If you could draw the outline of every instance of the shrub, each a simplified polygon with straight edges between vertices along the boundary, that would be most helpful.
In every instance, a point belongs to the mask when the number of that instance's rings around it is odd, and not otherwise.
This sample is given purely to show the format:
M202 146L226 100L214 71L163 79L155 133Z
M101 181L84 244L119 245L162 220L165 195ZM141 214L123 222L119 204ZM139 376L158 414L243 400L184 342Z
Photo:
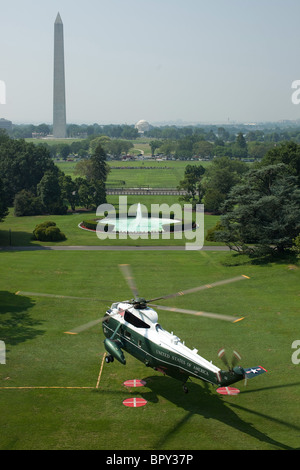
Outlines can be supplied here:
M66 239L66 238L65 234L61 232L59 228L57 227L55 222L51 221L47 221L37 225L34 230L33 233L33 238L40 241L61 241Z
M293 246L294 251L299 254L300 254L300 233L293 241L294 245Z
M205 237L207 241L218 241L216 238L216 233L224 230L224 228L219 220L214 227L210 228L207 232L207 233L206 237Z
M31 191L23 190L16 194L14 201L14 215L18 217L23 216L27 216L43 214L44 210L43 206L39 197L36 197Z
M91 230L95 230L97 229L98 219L96 222L93 218L92 220L84 220L81 225L86 228Z

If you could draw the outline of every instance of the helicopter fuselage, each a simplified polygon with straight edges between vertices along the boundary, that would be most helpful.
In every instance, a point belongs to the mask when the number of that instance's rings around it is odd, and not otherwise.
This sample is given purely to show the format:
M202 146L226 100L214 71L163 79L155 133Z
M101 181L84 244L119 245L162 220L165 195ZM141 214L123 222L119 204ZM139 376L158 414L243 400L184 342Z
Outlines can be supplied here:
M126 361L122 349L145 364L145 365L185 383L189 377L194 377L218 386L226 386L243 379L244 369L238 366L231 370L222 370L199 355L197 349L190 349L175 335L163 329L158 322L158 316L156 311L146 305L142 308L136 308L128 301L114 303L106 313L106 318L102 324L105 337L104 344L110 358L115 358L124 365Z

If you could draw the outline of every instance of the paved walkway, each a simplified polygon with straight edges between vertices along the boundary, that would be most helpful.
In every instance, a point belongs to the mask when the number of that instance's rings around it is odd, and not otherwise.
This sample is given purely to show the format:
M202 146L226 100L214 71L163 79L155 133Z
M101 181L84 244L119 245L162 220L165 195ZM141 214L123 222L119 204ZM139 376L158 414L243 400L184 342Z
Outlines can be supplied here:
M0 251L37 251L41 250L58 251L189 251L183 246L119 246L115 245L107 246L100 245L94 246L66 246L62 245L52 246L45 246L34 245L30 246L14 246L0 247ZM226 246L203 246L200 251L230 251L230 249Z

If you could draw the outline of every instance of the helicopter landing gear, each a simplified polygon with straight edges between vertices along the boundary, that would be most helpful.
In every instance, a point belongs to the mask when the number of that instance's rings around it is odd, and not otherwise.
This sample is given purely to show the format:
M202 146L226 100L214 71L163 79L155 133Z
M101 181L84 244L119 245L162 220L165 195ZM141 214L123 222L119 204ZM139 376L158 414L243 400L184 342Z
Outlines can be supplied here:
M189 376L187 380L186 381L186 382L183 383L183 391L186 395L189 391L188 388L186 384L188 381L192 382L191 378Z
M113 362L114 361L114 357L111 355L109 355L105 357L105 362L108 363Z

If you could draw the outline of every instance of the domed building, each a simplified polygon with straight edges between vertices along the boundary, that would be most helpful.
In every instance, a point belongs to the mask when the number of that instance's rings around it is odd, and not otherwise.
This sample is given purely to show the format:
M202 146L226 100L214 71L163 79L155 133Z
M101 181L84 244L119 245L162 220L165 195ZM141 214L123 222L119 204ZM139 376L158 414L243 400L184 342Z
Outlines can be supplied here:
M147 121L143 120L139 120L135 125L136 130L137 129L139 133L143 134L145 132L149 131L151 126L150 125Z

